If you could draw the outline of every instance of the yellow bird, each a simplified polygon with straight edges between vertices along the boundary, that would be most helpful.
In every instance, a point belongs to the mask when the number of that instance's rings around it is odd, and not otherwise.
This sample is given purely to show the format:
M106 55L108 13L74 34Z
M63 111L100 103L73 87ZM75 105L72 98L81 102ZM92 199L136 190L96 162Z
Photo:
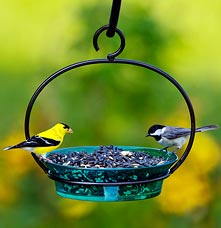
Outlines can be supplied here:
M13 146L9 146L4 148L3 150L7 150L20 148L28 151L40 154L43 154L51 151L56 149L62 144L63 140L64 137L66 133L73 133L73 130L66 124L62 123L58 123L51 128L45 131L35 135L25 141L24 141Z

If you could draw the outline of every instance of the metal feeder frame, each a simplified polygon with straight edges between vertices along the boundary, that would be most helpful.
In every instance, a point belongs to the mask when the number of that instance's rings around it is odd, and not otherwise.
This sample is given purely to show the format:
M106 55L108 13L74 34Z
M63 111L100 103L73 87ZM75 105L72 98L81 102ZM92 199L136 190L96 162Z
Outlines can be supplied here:
M194 141L195 133L195 116L193 107L189 97L181 85L171 76L164 71L153 65L135 60L125 59L115 59L124 49L125 45L125 39L124 35L121 30L117 28L117 25L120 12L121 0L113 0L112 5L111 13L110 15L109 24L103 26L96 31L93 38L93 45L96 51L100 50L99 49L98 40L100 34L104 31L106 31L106 36L110 38L117 34L120 38L121 43L119 49L113 53L108 54L107 58L101 59L95 59L78 62L67 66L57 71L48 77L36 90L32 96L27 107L24 126L26 140L30 138L29 127L30 117L33 106L38 96L45 87L53 80L64 73L77 68L89 65L104 64L118 64L133 65L139 67L145 68L151 71L155 72L159 75L165 78L176 87L181 94L187 105L189 113L191 124L191 131L189 140L185 150L182 155L176 163L169 169L167 173L155 178L146 180L138 181L125 182L109 183L87 182L81 182L77 181L65 180L54 175L43 163L37 154L31 153L34 159L37 163L43 170L47 174L50 179L61 182L70 184L91 185L114 186L119 185L138 184L149 183L157 181L162 180L168 177L178 169L187 157L192 147Z

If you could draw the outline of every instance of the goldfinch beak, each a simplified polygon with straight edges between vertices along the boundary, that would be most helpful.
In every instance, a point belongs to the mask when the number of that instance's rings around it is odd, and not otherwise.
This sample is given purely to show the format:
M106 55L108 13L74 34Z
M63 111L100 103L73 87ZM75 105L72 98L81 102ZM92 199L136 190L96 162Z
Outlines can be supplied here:
M73 133L73 131L70 127L67 132L69 133Z

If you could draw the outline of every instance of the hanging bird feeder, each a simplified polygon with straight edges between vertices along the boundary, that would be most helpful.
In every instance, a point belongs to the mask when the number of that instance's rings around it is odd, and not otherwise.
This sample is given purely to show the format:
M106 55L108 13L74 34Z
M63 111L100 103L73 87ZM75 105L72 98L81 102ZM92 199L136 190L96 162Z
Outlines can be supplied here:
M163 180L176 171L185 160L191 149L194 140L195 132L195 120L194 111L190 99L180 84L171 76L162 70L150 64L134 60L115 58L124 50L125 44L125 38L121 30L117 28L117 24L120 10L121 0L113 0L109 24L101 27L95 33L93 39L94 48L99 51L98 39L101 33L105 31L108 37L112 37L116 34L119 36L121 41L119 49L113 53L108 54L106 59L95 59L78 62L65 67L50 75L36 90L31 98L26 111L25 120L25 133L26 139L30 138L29 129L30 115L34 104L37 98L44 88L52 81L70 71L90 65L108 64L113 66L118 65L130 65L154 72L158 75L168 80L178 91L182 96L188 108L191 124L191 132L188 144L183 154L179 159L175 153L153 148L134 146L90 146L74 147L59 149L46 154L45 156L40 156L34 153L32 155L38 165L42 168L49 178L55 181L56 190L59 195L68 198L81 200L98 201L122 201L148 199L156 196L160 194L162 188Z

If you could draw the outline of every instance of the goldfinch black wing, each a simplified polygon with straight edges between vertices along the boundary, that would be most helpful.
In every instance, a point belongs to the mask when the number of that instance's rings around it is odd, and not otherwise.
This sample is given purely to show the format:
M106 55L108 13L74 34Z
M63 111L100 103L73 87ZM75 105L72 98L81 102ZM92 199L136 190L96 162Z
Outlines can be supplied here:
M29 147L42 147L55 146L59 145L60 141L49 138L43 137L36 135L34 136L33 136L29 139L24 142L24 144L25 144Z
M41 137L37 135L33 136L25 141L22 142L16 145L4 148L4 150L19 148L27 148L46 147L55 146L59 145L60 141L44 137Z

